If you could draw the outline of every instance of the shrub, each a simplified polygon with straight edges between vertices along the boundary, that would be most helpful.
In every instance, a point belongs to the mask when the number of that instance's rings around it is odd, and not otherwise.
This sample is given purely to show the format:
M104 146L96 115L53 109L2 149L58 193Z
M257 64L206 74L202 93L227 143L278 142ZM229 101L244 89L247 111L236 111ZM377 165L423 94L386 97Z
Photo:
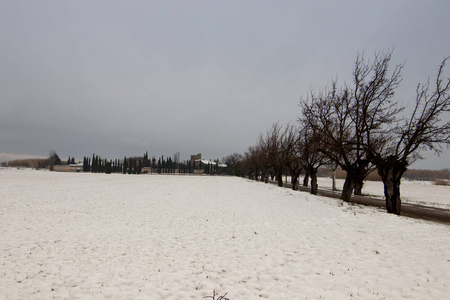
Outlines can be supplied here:
M39 169L40 168L45 168L49 165L47 163L47 159L17 159L19 160L14 160L3 163L2 162L2 166L15 167L23 167Z
M450 186L450 180L446 179L439 179L435 180L434 184L436 185L449 186Z

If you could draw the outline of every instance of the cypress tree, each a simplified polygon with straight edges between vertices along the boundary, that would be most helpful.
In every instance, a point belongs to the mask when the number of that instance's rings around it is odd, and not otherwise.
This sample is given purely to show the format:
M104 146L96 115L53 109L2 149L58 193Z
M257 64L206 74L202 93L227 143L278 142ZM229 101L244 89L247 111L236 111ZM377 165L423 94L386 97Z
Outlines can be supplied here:
M111 174L112 170L112 161L107 162L105 159L105 165L104 170L106 174Z
M102 163L100 158L97 154L96 157L96 168L95 172L98 173L101 171L101 163Z
M128 168L128 164L126 156L125 155L123 162L122 169L122 173L125 174L126 174Z
M172 173L172 161L171 157L168 157L167 160L167 164L166 164L168 171L168 173Z
M128 164L128 174L132 174L133 170L132 169L133 167L132 160L130 157Z
M141 174L142 170L142 162L143 161L139 160L137 170L137 174Z
M94 172L95 168L95 154L93 154L91 162L91 172Z
M102 168L102 161L99 156L96 156L96 171L94 172L98 173L101 172Z

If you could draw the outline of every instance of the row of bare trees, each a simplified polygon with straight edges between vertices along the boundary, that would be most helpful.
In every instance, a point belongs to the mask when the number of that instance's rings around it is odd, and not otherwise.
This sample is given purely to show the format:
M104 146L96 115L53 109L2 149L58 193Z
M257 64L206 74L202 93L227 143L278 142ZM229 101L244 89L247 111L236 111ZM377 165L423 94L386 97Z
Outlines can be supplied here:
M358 55L353 69L352 82L339 87L337 80L329 87L317 92L311 91L306 99L300 100L301 114L296 125L280 126L277 122L263 135L258 138L257 145L250 147L241 160L241 170L250 178L267 181L270 175L281 187L283 174L290 174L293 186L296 190L301 170L306 173L304 181L311 179L311 193L317 194L317 171L322 166L327 165L333 169L340 168L347 173L341 196L342 200L349 201L352 193L360 194L366 177L371 172L376 169L383 182L386 205L388 213L401 214L400 186L401 178L409 166L420 157L420 150L432 150L439 154L445 146L450 146L450 124L449 120L450 98L450 78L444 74L447 57L440 64L435 80L417 86L413 108L408 111L407 107L394 100L395 92L402 80L402 71L404 64L395 65L390 71L392 52L377 52L372 61L365 58L364 54Z

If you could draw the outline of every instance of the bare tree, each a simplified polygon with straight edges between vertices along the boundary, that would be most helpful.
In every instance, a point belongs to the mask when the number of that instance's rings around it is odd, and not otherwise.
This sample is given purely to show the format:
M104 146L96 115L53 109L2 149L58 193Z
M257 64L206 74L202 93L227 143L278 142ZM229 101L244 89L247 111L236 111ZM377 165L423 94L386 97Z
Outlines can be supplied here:
M393 101L394 92L398 87L402 80L401 74L404 64L399 64L395 66L391 74L389 74L389 65L391 61L393 51L376 53L372 63L364 58L364 54L358 55L353 72L354 89L353 87L353 108L354 112L351 115L356 128L357 138L359 146L364 145L364 140L367 136L374 135L383 126L394 123L397 114L404 109L397 106L397 103ZM357 178L355 185L355 194L361 194L364 178L375 169L375 165L370 165L367 169L365 176ZM373 143L374 148L380 147L380 143Z
M323 147L319 150L331 160L338 164L347 174L341 196L344 201L349 201L356 184L360 178L365 178L368 172L369 161L362 146L362 142L359 138L360 135L351 115L353 111L351 92L347 87L338 91L335 81L332 86L331 90L323 92L317 95L311 92L310 97L307 101L303 101L301 104L303 114L300 120L303 124L312 128L320 139Z
M257 180L265 181L267 177L266 172L268 163L266 154L259 145L254 146L250 146L247 151L244 155L242 162L242 172L247 175L248 179L259 181Z
M302 150L301 146L299 143L299 129L294 126L288 125L285 139L284 144L287 145L287 157L286 163L287 165L287 169L291 177L291 186L293 190L297 190L298 188L299 179L302 168L301 156Z
M300 163L302 167L308 175L311 180L311 194L317 195L318 190L317 175L318 169L323 165L328 162L327 158L321 150L325 146L321 143L324 141L320 138L318 131L315 131L313 127L305 126L300 130L298 142L298 147L300 150Z
M267 161L271 171L275 174L277 180L278 186L283 186L282 177L288 165L289 157L294 149L295 141L292 125L287 125L284 129L276 122L266 133L265 135L259 135L258 144L261 149L267 156Z
M293 149L288 158L287 165L288 170L291 177L291 185L293 190L298 190L299 178L302 170L301 157L301 152L302 150L300 144L299 146L298 138L298 134L295 140L296 140Z
M380 114L373 118L367 118L365 126L369 129L376 126L377 130L368 130L366 145L370 158L375 164L383 182L387 212L397 214L401 213L400 185L402 176L409 166L420 157L420 151L425 149L432 150L439 154L442 150L442 145L450 146L450 122L441 120L442 116L450 111L450 77L445 78L444 71L449 56L442 61L439 67L436 79L433 83L419 84L416 90L416 96L414 109L409 118L405 118L395 123L391 122L384 122L382 116L388 113Z
M339 91L335 80L330 90L317 95L311 92L310 99L301 102L303 113L301 120L319 133L324 145L320 150L346 172L346 177L341 197L345 201L349 201L353 191L357 194L361 193L364 179L374 168L368 156L365 145L366 137L369 131L377 131L380 124L393 122L392 118L398 112L391 102L395 90L401 81L401 72L403 65L397 65L389 75L389 66L392 51L387 53L381 52L376 54L373 62L367 61L363 55L359 55L356 60L353 73L353 88L346 86ZM378 116L372 119L377 121L368 126L367 120L374 116Z
M241 165L243 161L244 157L240 154L238 153L234 153L222 158L223 163L227 165L226 169L226 173L230 175L239 176L241 176Z

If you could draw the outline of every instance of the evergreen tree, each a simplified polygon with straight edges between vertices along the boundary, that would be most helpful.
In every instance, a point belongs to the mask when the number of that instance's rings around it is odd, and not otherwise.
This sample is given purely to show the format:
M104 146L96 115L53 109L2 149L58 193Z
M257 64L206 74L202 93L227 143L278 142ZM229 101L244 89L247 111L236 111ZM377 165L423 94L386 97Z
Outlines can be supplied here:
M172 161L171 157L169 157L167 158L167 162L166 166L168 170L168 173L172 173L173 164Z
M128 164L126 156L125 155L123 162L122 169L122 173L125 174L127 173L128 168Z
M105 165L104 170L106 174L111 174L112 170L112 161L107 162L105 159Z
M91 162L92 162L91 167L91 172L95 172L96 167L95 154L93 154Z
M141 174L142 170L142 162L143 161L139 160L137 170L137 174Z
M61 160L55 151L51 151L48 159L47 160L48 165L51 167L55 165L61 165Z
M85 157L85 161L84 168L83 167L84 172L89 172L90 170L90 159L89 157Z
M96 156L96 173L97 173L101 172L102 168L102 161L100 157L98 156Z
M133 170L132 171L133 167L132 159L130 157L128 164L128 174L132 174Z

